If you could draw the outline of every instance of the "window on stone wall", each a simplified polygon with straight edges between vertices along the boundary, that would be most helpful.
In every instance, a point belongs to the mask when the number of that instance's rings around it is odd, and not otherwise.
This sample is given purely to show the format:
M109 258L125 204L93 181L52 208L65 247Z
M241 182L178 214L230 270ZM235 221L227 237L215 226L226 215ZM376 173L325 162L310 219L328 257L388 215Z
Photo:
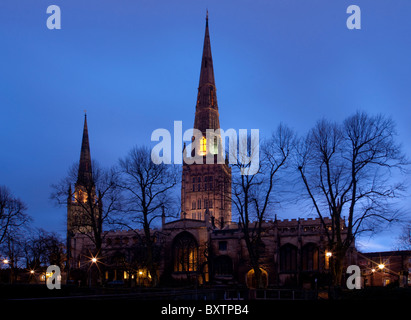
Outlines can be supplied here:
M291 244L284 244L280 249L280 271L283 272L293 272L297 271L297 247Z
M313 243L309 243L305 245L304 245L301 252L302 256L302 270L305 271L314 271L318 270L318 261L319 257L318 252L318 247Z
M181 232L174 240L173 246L174 258L174 272L192 272L197 271L198 265L198 247L195 239L190 233L186 232Z
M219 241L219 251L226 251L227 249L227 241Z

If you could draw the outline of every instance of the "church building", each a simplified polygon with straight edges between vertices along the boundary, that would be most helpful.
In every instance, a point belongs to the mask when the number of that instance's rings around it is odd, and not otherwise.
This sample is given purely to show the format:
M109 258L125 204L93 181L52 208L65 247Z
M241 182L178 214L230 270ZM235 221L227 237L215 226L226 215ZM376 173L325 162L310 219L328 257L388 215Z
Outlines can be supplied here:
M194 122L194 128L202 135L193 139L194 150L184 150L184 159L195 156L203 157L203 163L190 163L184 160L182 172L180 219L173 221L163 220L160 228L151 230L157 237L155 242L158 262L158 276L161 284L230 284L243 285L249 287L255 287L254 272L249 263L248 254L242 231L239 225L232 221L231 190L231 168L227 162L216 161L222 155L221 138L215 131L220 128L220 123L208 20L207 15ZM265 286L306 286L311 287L329 272L331 253L327 251L324 226L319 219L305 219L277 220L276 215L273 220L264 222L262 238L264 251L261 255L261 269ZM69 197L67 207L67 227L70 276L73 280L83 269L83 279L90 265L90 252L95 244L90 241L87 232L92 232L87 225L87 220L99 216L92 213L84 215L81 203L87 201L95 203L94 210L98 213L100 202L93 183L87 121L85 117L78 177L73 197ZM119 231L105 231L99 254L104 260L100 268L101 280L107 283L120 282L136 285L150 285L151 274L144 267L138 265L138 252L142 247L136 234L142 230ZM346 256L347 264L354 264L356 257L354 244ZM85 190L91 190L92 197L87 199ZM207 163L206 157L214 158L213 163Z

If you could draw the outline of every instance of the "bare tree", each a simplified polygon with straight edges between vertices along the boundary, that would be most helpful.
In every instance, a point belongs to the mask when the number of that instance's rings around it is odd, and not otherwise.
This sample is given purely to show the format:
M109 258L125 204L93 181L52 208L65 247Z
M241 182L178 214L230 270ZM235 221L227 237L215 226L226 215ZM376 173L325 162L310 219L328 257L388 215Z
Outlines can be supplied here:
M42 268L44 269L50 265L56 265L62 268L65 258L65 247L63 242L57 234L52 232L48 232L40 228L32 231L29 237L26 237L24 245L25 258L26 262L26 267L31 270L38 270Z
M177 183L178 172L173 165L162 164L156 164L151 160L150 150L146 147L134 147L125 158L120 159L120 165L121 179L119 185L124 192L124 206L122 212L125 214L121 223L133 231L136 227L142 227L143 231L143 236L141 240L146 250L145 255L146 264L152 278L152 286L158 285L158 275L157 277L158 266L154 258L155 254L154 243L157 235L151 231L153 223L160 217L172 206L172 199L170 196L170 192ZM140 237L140 233L136 234Z
M404 188L404 183L396 182L393 174L395 170L403 171L408 163L395 139L395 126L392 120L381 115L371 116L365 113L358 112L344 120L342 124L333 123L324 119L318 122L302 141L298 149L298 169L307 195L315 211L322 223L327 236L328 246L333 255L331 267L334 285L340 284L344 258L348 249L353 243L356 236L363 232L373 232L384 222L394 222L398 217L399 211L393 207L393 200L399 197ZM329 216L332 222L331 226L327 225L324 218ZM344 227L344 217L348 218Z
M11 284L17 276L17 271L19 267L19 262L23 257L23 240L25 232L24 231L28 226L32 219L25 213L27 209L26 205L18 198L14 196L8 188L4 186L0 186L0 255L1 255L8 260L8 265L10 269L9 279Z
M397 249L398 250L411 250L411 221L407 221L402 228L402 230L400 234L397 239L397 245L396 243Z
M268 218L268 208L272 209L270 205L273 200L273 189L280 171L286 168L287 161L295 145L295 135L293 131L284 125L280 125L270 138L263 143L259 152L258 142L251 141L248 137L248 150L247 154L239 152L237 163L233 164L232 201L235 209L239 217L239 225L242 230L248 252L250 264L254 271L257 287L263 287L261 267L261 258L263 251L262 237L264 220ZM258 151L259 157L258 169L251 169L252 163L246 159L255 156Z
M4 241L9 231L13 228L17 228L29 222L30 218L25 212L27 209L26 205L18 198L16 198L6 186L0 186L0 244Z
M58 205L77 206L77 214L72 221L68 221L68 239L76 233L80 233L85 235L91 240L95 247L95 252L91 253L94 255L102 254L102 245L104 238L103 227L107 224L114 223L112 214L121 208L121 194L118 185L118 174L115 169L102 169L97 163L93 161L93 167L92 178L89 183L80 185L76 184L78 177L78 165L76 164L71 167L66 178L62 179L58 184L52 186L53 190L51 197Z

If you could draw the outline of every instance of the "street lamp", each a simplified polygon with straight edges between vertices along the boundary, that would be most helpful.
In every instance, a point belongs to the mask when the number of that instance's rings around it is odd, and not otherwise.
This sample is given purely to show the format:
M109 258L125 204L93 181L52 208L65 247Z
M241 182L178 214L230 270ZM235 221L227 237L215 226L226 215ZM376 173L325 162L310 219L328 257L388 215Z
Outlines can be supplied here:
M329 269L330 267L330 261L332 257L332 252L330 251L326 251L325 254L325 269Z
M385 268L385 265L381 263L381 264L378 265L378 267L381 271L382 270Z
M98 260L96 256L92 256L90 260L91 263L90 264L88 272L89 271L88 277L89 282L89 286L91 289L92 283L92 274L91 269L93 264L97 265Z

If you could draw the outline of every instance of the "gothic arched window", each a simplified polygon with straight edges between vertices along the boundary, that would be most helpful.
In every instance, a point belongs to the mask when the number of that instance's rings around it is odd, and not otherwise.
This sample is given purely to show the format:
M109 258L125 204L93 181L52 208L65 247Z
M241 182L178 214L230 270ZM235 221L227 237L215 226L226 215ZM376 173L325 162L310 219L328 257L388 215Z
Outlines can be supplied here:
M309 243L305 245L304 245L302 249L302 270L305 271L314 271L318 270L318 257L319 259L318 251L318 247L313 243Z
M297 271L297 247L289 243L284 245L280 248L280 271L283 272L293 272Z
M174 260L174 272L192 272L197 271L198 265L198 249L197 242L191 234L187 232L181 232L174 240L173 246Z

